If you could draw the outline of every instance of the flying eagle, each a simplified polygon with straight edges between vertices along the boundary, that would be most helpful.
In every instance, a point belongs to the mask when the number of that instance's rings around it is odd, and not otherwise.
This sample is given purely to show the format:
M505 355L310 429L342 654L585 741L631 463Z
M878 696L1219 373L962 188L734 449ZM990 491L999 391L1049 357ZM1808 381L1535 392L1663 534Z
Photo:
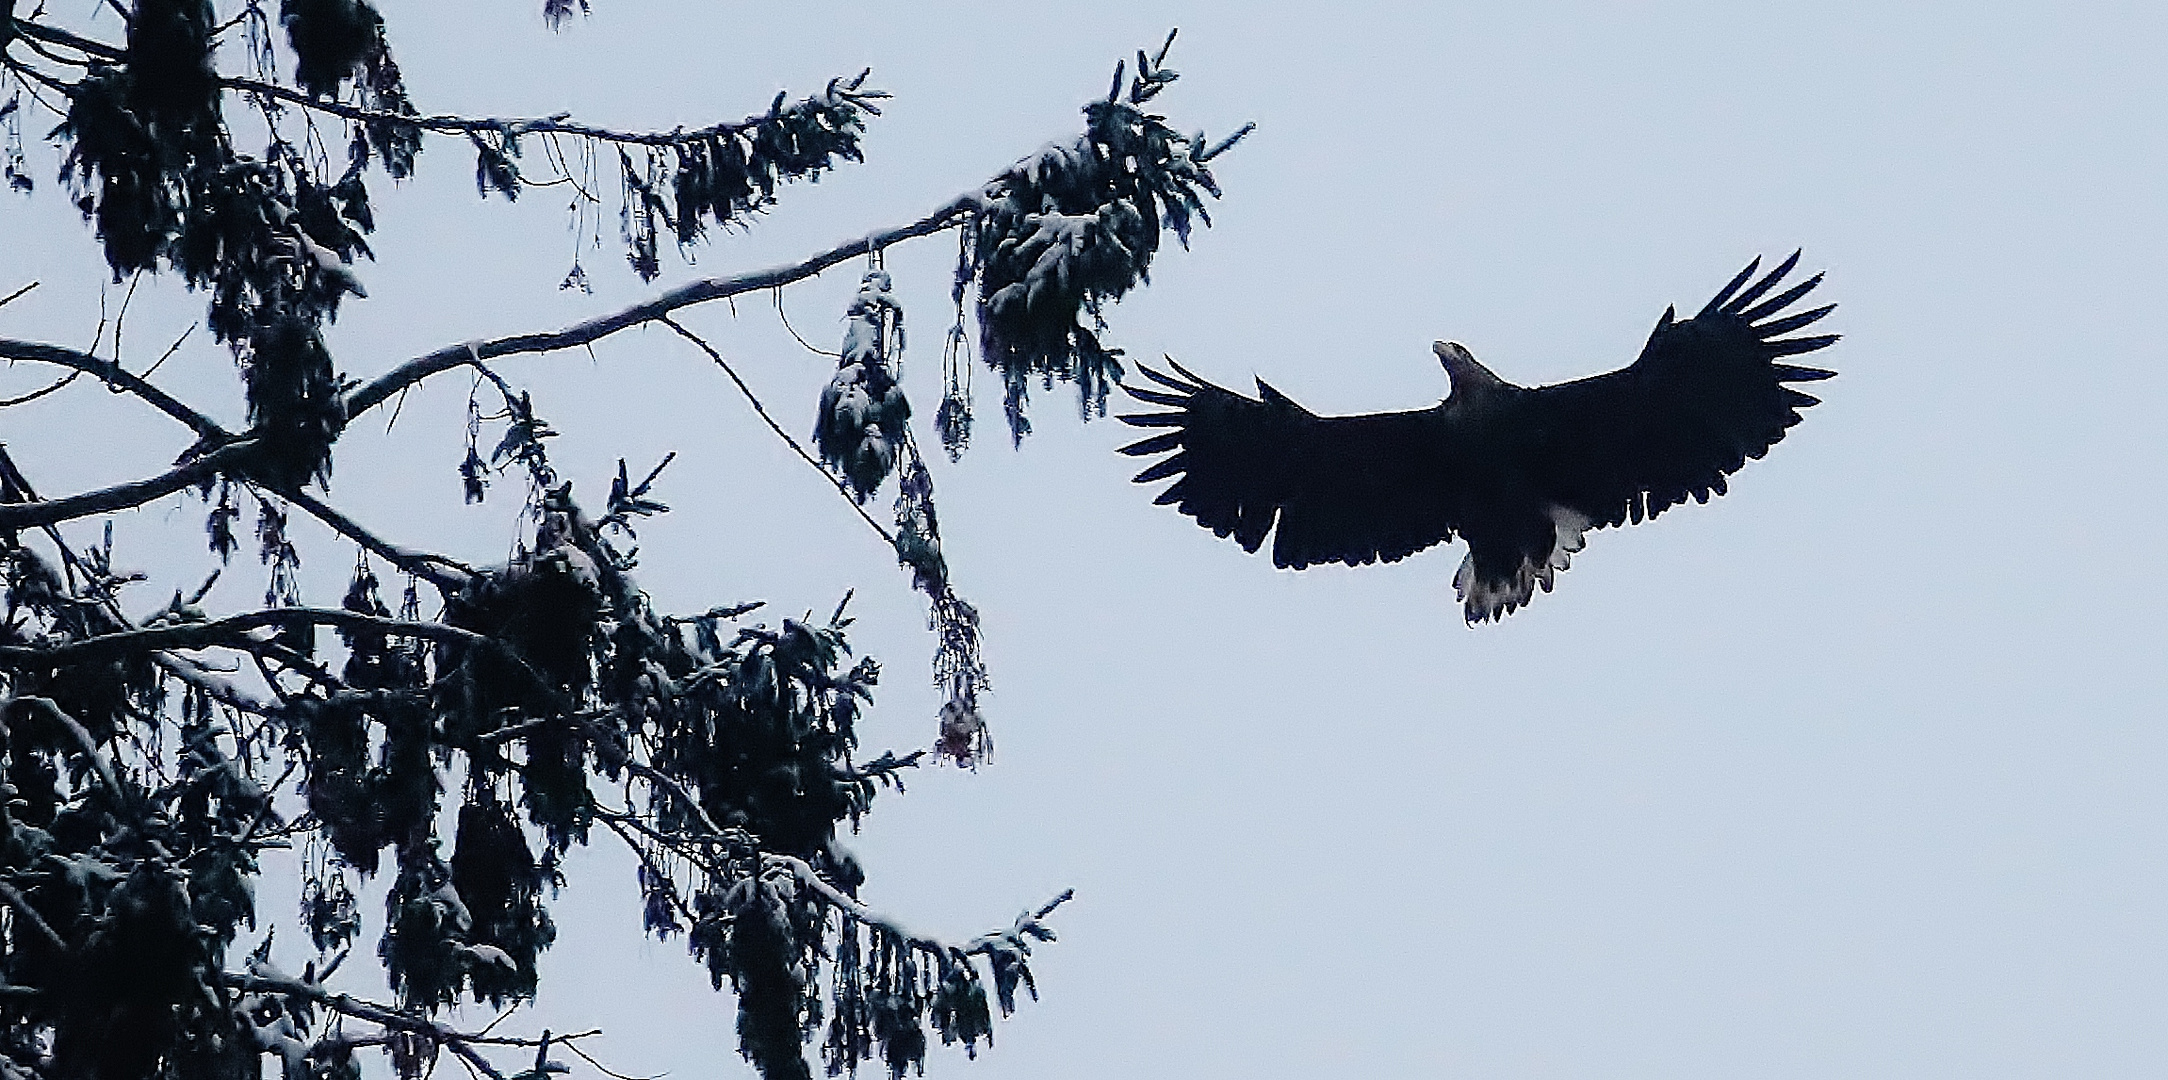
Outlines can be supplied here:
M1254 553L1277 524L1272 555L1277 567L1393 562L1460 535L1470 547L1453 581L1469 624L1503 617L1551 586L1590 529L1638 523L1682 502L1726 493L1726 476L1767 452L1817 399L1783 384L1828 379L1834 372L1779 361L1832 345L1837 335L1781 337L1822 319L1835 305L1784 313L1823 279L1819 273L1763 300L1798 263L1798 252L1753 284L1756 258L1692 318L1681 321L1667 308L1637 359L1624 369L1556 385L1525 388L1500 379L1457 342L1433 344L1450 382L1447 398L1425 410L1321 418L1258 379L1256 400L1203 380L1169 359L1174 374L1141 369L1165 390L1125 386L1130 395L1168 410L1119 417L1136 427L1172 429L1122 448L1130 456L1174 452L1134 477L1139 484L1178 477L1158 498Z

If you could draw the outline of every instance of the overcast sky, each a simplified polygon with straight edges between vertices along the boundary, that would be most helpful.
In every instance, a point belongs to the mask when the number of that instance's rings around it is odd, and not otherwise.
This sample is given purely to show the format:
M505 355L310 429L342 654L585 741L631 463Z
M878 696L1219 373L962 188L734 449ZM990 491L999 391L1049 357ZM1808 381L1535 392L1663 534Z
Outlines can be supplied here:
M846 237L914 219L1049 141L1070 139L1118 60L1179 24L1178 84L1157 102L1180 130L1260 129L1216 167L1228 195L1189 251L1163 254L1149 287L1109 312L1111 343L1241 388L1256 374L1321 413L1425 406L1446 388L1427 344L1448 337L1524 385L1573 378L1629 362L1667 303L1693 310L1750 258L1803 248L1842 333L1820 406L1722 499L1591 540L1554 592L1497 626L1464 628L1450 589L1457 547L1385 567L1280 572L1150 500L1115 422L1078 423L1068 389L1033 395L1037 434L1012 453L1000 431L998 379L979 372L980 440L960 465L933 464L954 581L985 615L996 762L975 773L933 769L881 801L858 838L872 904L915 927L963 938L1074 886L1035 967L1042 991L974 1062L936 1050L936 1078L1399 1076L1614 1078L2138 1076L2168 1060L2168 655L2161 560L2168 356L2158 324L2168 269L2168 12L2148 4L1280 4L719 4L595 0L595 16L549 35L532 0L380 3L423 111L547 115L653 129L741 116L862 66L897 97L867 136L868 163L786 192L772 216L669 267L661 285L796 259ZM680 454L658 492L676 510L642 532L643 584L670 611L763 597L781 614L827 609L855 586L856 642L886 664L868 749L927 744L937 706L921 603L885 548L681 340L653 331L503 367L561 432L555 460L592 500L616 466ZM575 250L556 192L480 202L460 144L433 139L416 182L377 190L377 258L331 339L342 367L363 378L447 342L561 325L651 295L623 266L611 222L586 262L594 296L557 290ZM595 1048L623 1073L749 1077L733 1050L732 1010L679 947L642 941L629 862L601 854L575 862L535 1026L607 1028ZM460 508L465 382L446 375L341 442L333 496L399 541L484 561L508 550L516 495ZM186 433L87 384L8 415L0 437L49 495L126 480L172 457ZM97 317L97 255L59 190L44 183L34 200L0 199L0 292L36 277L46 286L0 314L0 334L86 345ZM686 314L801 434L833 365L791 342L764 296ZM941 236L889 256L912 333L904 382L926 420L938 399L953 239ZM201 564L200 507L172 498L123 520L141 559ZM159 375L221 420L242 419L229 358L199 335ZM138 369L203 310L168 281L138 297L123 350ZM793 324L833 349L856 264L785 293ZM309 566L314 598L334 600L350 564L332 543ZM62 436L108 422L140 435L95 455ZM9 394L44 374L0 371Z

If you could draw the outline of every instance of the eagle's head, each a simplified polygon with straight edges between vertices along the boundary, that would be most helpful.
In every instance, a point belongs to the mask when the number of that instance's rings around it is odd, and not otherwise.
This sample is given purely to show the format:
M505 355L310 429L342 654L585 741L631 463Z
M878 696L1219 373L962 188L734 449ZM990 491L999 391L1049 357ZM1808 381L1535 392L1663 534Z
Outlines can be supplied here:
M1477 361L1470 351L1457 342L1438 341L1433 343L1433 350L1449 377L1448 400L1464 400L1468 398L1506 389L1509 385Z

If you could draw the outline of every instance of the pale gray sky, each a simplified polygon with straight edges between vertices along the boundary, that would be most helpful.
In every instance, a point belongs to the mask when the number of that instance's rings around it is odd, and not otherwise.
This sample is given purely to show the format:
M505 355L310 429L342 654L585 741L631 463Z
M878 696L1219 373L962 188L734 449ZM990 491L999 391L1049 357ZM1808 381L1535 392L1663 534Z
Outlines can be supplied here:
M975 1064L936 1050L936 1078L1395 1076L1614 1078L2143 1076L2168 1059L2168 728L2160 534L2168 351L2155 324L2168 271L2168 14L2141 4L1421 4L733 5L596 0L596 16L550 36L531 0L385 4L396 51L423 110L577 115L632 128L732 118L866 65L897 97L867 137L868 163L787 192L775 214L659 283L771 264L925 212L1050 140L1068 140L1117 59L1181 26L1164 110L1181 129L1261 126L1222 166L1217 222L1111 314L1111 342L1240 388L1257 373L1319 412L1424 406L1445 390L1427 343L1450 337L1517 382L1559 381L1628 362L1667 303L1695 308L1750 257L1802 247L1838 308L1823 405L1720 500L1592 540L1554 592L1499 626L1464 629L1450 591L1457 549L1363 570L1274 571L1132 488L1124 426L1076 423L1067 388L1034 397L1038 434L1012 453L999 432L997 381L981 370L979 445L935 477L956 585L985 612L997 761L976 774L934 770L879 804L859 839L873 904L920 928L964 937L1073 885L1036 968L1042 989ZM659 494L678 509L642 532L643 582L671 610L761 596L794 613L858 588L858 643L887 665L868 747L924 745L936 705L921 604L885 549L680 340L651 332L504 367L562 432L559 466L597 496L620 455L640 464L679 451ZM595 297L556 291L573 251L556 194L478 202L458 144L433 141L414 184L378 186L378 258L332 339L342 366L363 377L447 342L561 324L647 296L607 244L586 257ZM641 941L629 866L598 855L564 898L538 1026L604 1025L606 1060L624 1072L739 1076L730 1011L677 945ZM463 511L457 481L465 386L450 376L410 398L389 441L375 425L344 440L333 494L401 540L487 560L510 544L512 498ZM186 440L133 402L84 386L9 418L9 450L53 493L101 485L168 458ZM0 203L0 289L39 276L47 286L0 314L5 334L86 344L97 310L93 245L53 188ZM763 299L690 313L793 428L806 431L831 363L797 348ZM931 418L954 243L942 237L890 255L913 334L905 386ZM229 360L197 339L160 376L238 421ZM785 295L794 324L828 348L857 274L849 266ZM202 310L168 283L130 314L128 354L142 362ZM199 510L170 499L122 525L197 559ZM59 447L58 432L114 418L146 438L96 455ZM335 597L347 561L318 553L311 588Z

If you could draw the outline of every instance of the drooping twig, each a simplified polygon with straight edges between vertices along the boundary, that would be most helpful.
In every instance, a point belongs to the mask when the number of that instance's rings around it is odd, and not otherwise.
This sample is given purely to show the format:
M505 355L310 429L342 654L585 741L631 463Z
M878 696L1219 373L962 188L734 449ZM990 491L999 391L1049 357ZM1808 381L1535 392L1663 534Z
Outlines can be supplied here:
M869 514L835 473L824 467L768 413L763 404L725 359L706 341L667 316L657 316L658 321L692 342L710 357L734 383L762 420L800 457L830 482L864 521L893 548L895 543L893 535Z
M804 348L813 354L831 358L839 358L840 354L834 351L821 349L807 341L795 328L787 317L782 298L782 291L780 287L771 291L773 303L779 320L786 331Z

